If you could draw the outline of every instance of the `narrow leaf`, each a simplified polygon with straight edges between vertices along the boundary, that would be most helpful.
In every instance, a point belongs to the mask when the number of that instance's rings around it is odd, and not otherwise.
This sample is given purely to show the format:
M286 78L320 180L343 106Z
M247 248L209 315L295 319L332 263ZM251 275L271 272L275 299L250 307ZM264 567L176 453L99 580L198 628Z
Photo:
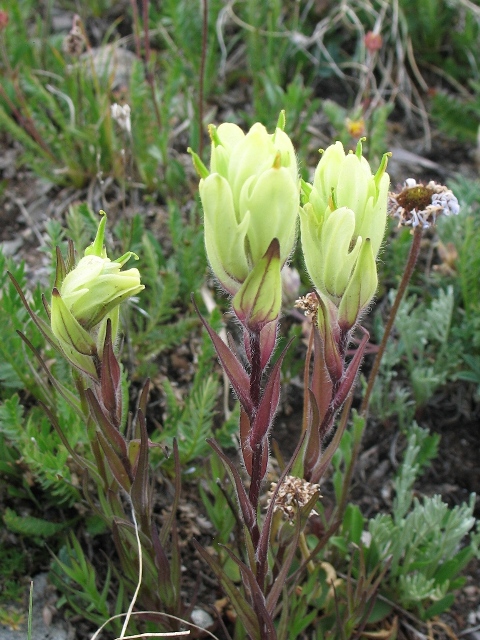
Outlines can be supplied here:
M167 607L171 607L174 601L174 596L171 583L171 578L170 567L167 555L160 541L156 525L152 522L151 531L151 539L155 556L155 564L157 568L158 580L158 587L160 596L163 602Z
M251 415L253 407L252 401L250 397L249 382L249 377L244 368L220 337L209 325L200 313L195 301L192 296L192 302L198 315L199 316L211 339L221 364L239 400L247 413Z
M126 443L119 431L108 419L99 403L99 402L92 389L89 388L85 390L85 395L93 418L104 436L113 448L122 461L128 461L128 453Z
M307 431L307 438L306 449L304 459L304 470L306 477L310 476L312 470L321 458L321 448L322 444L320 436L320 416L316 398L313 392L309 389L308 391L310 399L311 414L309 416L309 423Z
M212 556L195 540L193 540L194 546L204 560L215 574L221 583L224 590L231 602L252 640L261 640L260 631L258 621L251 606L246 600L234 583L227 575L216 559Z
M273 420L278 404L280 393L280 377L283 360L293 340L293 337L286 345L269 374L268 380L265 387L251 431L250 442L252 450L263 440Z
M233 562L238 566L243 578L244 584L247 584L250 592L250 596L252 600L257 617L260 620L264 623L267 635L261 637L271 638L275 638L275 629L271 616L267 610L265 604L265 598L258 583L255 575L250 568L233 553L233 551L224 545L220 545L227 553Z
M173 444L174 468L175 472L174 495L169 514L165 520L160 533L160 538L162 545L166 545L169 536L173 528L181 494L181 472L178 445L177 439L174 437Z
M286 582L291 564L295 556L298 546L298 541L300 536L302 524L302 519L298 516L295 522L294 533L289 545L288 552L284 558L282 566L268 594L266 601L266 608L270 615L273 615L276 604L282 591L286 586Z
M267 563L270 534L276 498L281 485L288 474L289 474L298 453L304 442L305 434L303 434L296 447L289 462L282 473L272 494L265 518L256 552L258 563L259 561L262 572L266 570Z
M117 453L101 431L97 431L96 434L98 440L109 468L115 479L122 488L128 493L131 487L131 481L123 463Z
M61 252L60 247L56 246L56 273L55 277L54 286L58 289L60 289L62 283L67 273L66 269L66 265Z
M366 346L370 336L368 332L362 327L364 335L356 350L333 400L333 409L334 411L338 410L346 399L353 386L361 364Z
M148 435L144 415L140 409L137 414L137 421L140 427L141 438L139 454L135 476L132 484L130 494L135 510L141 517L144 531L148 531L150 518L150 499L148 452Z
M207 441L221 459L229 475L230 479L235 487L238 500L243 517L244 522L248 529L252 530L256 523L255 513L246 493L246 491L239 474L233 463L230 460L224 453L216 442L212 439L207 439Z
M108 319L107 322L105 338L101 365L100 380L101 395L103 403L115 428L119 428L121 421L122 402L121 397L121 371L119 363L113 351L111 319Z

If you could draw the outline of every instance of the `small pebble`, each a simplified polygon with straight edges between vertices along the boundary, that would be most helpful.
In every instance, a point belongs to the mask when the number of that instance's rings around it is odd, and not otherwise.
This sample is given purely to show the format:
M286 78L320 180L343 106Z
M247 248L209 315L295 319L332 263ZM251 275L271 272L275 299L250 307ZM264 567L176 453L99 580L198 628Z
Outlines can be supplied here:
M210 614L203 610L198 608L192 609L191 618L192 622L200 627L204 629L208 629L210 627L214 625L214 621Z

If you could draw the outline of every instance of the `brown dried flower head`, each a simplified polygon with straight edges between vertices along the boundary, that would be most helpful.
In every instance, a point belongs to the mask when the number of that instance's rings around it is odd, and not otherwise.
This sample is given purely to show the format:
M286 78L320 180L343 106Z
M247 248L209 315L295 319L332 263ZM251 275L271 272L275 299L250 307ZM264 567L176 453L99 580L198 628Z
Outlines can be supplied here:
M293 476L286 476L277 493L275 498L274 511L281 511L288 521L293 522L298 511L298 509L304 507L309 501L320 489L320 485L311 483L303 479ZM268 499L267 509L270 503L278 483L272 483L271 488L268 494ZM316 514L316 510L312 510L311 514Z
M420 225L425 229L435 224L437 217L442 215L446 216L457 215L460 209L456 196L445 186L431 181L427 184L417 183L415 179L409 178L405 182L403 189L398 193L389 193L388 208L391 217L399 219L399 226L407 226L416 227Z
M304 296L297 299L294 306L299 309L304 311L306 317L312 317L312 321L316 320L319 303L317 296L313 291Z
M62 48L65 53L74 57L78 57L82 54L86 44L80 17L75 14L73 20L72 28L69 33L65 38L63 42Z

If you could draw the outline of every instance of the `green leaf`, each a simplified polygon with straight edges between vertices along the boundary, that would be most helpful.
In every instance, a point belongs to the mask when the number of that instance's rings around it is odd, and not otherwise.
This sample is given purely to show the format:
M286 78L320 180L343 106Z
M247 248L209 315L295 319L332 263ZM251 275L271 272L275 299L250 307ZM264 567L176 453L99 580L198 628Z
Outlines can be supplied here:
M434 575L435 581L440 583L446 580L451 580L456 577L459 572L460 572L473 556L473 549L469 546L467 546L459 552L451 559L447 561L442 565L440 567Z
M343 531L348 540L358 545L360 544L365 521L358 506L350 503L346 509L343 524Z
M424 611L422 615L422 619L427 620L439 615L451 607L455 600L455 595L450 593L441 599L437 601Z
M393 607L388 603L381 599L377 598L370 614L368 618L368 623L373 624L378 622L384 619L392 613Z
M31 516L19 516L16 512L7 507L3 516L3 520L6 526L11 532L34 538L49 538L57 534L72 524L72 520L61 523L56 523Z

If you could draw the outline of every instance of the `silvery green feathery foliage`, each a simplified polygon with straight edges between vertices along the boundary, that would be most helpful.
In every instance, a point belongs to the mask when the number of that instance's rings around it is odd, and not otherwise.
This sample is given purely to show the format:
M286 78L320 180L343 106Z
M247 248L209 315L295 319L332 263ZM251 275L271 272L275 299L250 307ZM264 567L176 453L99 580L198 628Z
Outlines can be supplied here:
M393 506L393 515L380 514L369 522L370 539L369 546L376 549L380 557L391 560L387 589L404 607L417 609L428 618L427 606L448 597L449 592L458 586L458 573L473 556L478 554L478 545L480 541L480 532L472 533L466 546L461 547L465 537L476 526L473 514L475 503L475 494L471 495L469 502L449 508L439 495L425 498L421 501L413 496L412 488L423 464L435 454L436 443L426 430L414 426L409 437L408 446L395 485L397 493Z

